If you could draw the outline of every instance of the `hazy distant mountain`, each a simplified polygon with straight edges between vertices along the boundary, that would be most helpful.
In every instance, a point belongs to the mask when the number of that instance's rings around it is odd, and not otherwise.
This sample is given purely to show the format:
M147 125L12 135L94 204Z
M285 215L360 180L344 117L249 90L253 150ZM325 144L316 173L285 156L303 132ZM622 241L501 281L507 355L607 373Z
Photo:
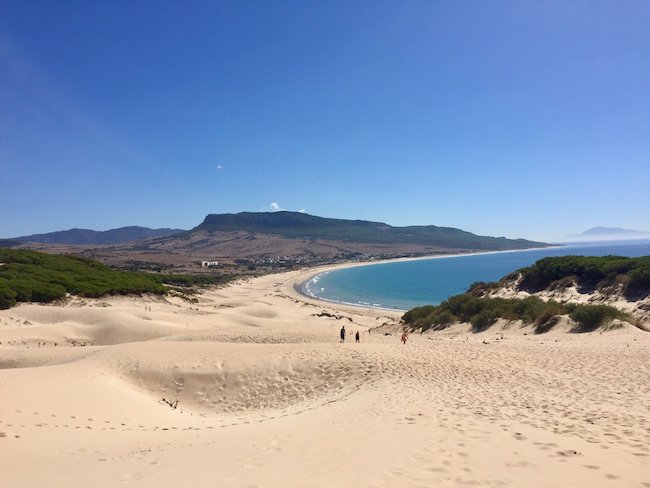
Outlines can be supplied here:
M86 229L73 229L42 234L37 234L15 238L15 240L26 242L34 242L52 244L65 244L82 245L105 244L116 244L138 240L169 236L184 232L184 230L167 228L153 229L136 226L125 227L103 231L97 231Z
M575 242L606 241L629 240L643 240L650 239L650 232L646 232L616 227L610 227L598 226L589 229L579 234L566 236L568 241Z
M585 236L601 236L614 235L629 234L633 236L637 236L647 234L649 233L640 231L621 228L613 227L608 227L598 226L587 230L581 233L580 235Z
M212 214L207 216L202 223L190 232L204 231L208 233L242 231L251 233L273 235L291 239L303 239L310 240L321 239L347 242L392 245L422 245L464 249L491 250L519 249L546 246L546 243L517 239L507 239L503 237L495 237L479 236L456 228L429 226L394 227L384 223L359 220L349 220L325 218L297 212L281 211L279 212L262 212L258 213L244 212L236 214Z

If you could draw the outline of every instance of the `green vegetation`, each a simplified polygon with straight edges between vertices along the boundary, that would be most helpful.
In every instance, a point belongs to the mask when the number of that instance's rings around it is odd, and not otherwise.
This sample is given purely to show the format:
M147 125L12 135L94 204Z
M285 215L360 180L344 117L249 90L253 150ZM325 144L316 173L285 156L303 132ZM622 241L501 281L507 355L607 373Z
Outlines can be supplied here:
M562 304L552 301L545 302L535 297L521 299L481 298L466 294L452 297L436 306L417 307L405 313L402 317L404 323L416 329L425 330L442 330L454 322L463 322L470 323L474 332L484 331L501 318L508 320L520 320L525 324L534 324L536 332L545 332L555 325L558 315L569 315L576 323L575 332L592 331L616 318L624 320L633 321L629 315L612 307L603 305L590 305Z
M68 294L86 297L97 297L108 295L140 294L144 293L165 294L168 289L165 285L171 285L184 287L213 285L227 282L232 277L223 275L189 275L155 274L117 270L89 259L73 256L48 254L31 251L8 249L0 249L0 309L9 308L19 302L51 302L64 297Z
M643 298L650 294L650 256L634 258L615 256L594 257L578 256L561 256L541 259L531 266L517 271L494 283L477 282L471 285L467 293L452 297L437 306L427 306L414 308L403 315L402 320L411 327L425 331L443 329L453 322L471 323L473 331L479 332L488 328L498 319L520 320L525 324L534 324L536 332L545 332L555 324L559 315L567 315L577 324L573 331L582 332L594 330L616 319L635 321L631 316L613 307L604 305L583 305L570 303L546 302L534 296L523 299L490 298L485 296L491 291L508 284L521 276L517 288L533 293L551 289L561 289L576 283L581 290L586 292L598 289L604 293L616 293L620 290L627 299Z
M604 305L575 305L570 313L570 317L579 325L581 331L592 331L610 322L614 319L622 319L633 323L633 319L627 314L613 307Z
M579 287L588 290L600 289L604 291L621 286L624 295L628 300L650 295L650 256L632 258L617 256L592 257L582 256L563 256L541 259L531 266L518 271L523 276L518 288L531 292L535 292L550 288L562 287L575 281Z
M288 238L313 239L325 239L364 243L399 244L414 244L452 248L491 250L518 249L542 246L547 244L519 239L511 239L480 236L454 228L430 226L393 227L384 223L358 220L329 219L296 212L281 211L256 213L246 212L235 214L212 214L207 216L202 224L194 229L210 232L223 231L244 231L256 233L277 235ZM180 234L179 238L187 237L190 233Z

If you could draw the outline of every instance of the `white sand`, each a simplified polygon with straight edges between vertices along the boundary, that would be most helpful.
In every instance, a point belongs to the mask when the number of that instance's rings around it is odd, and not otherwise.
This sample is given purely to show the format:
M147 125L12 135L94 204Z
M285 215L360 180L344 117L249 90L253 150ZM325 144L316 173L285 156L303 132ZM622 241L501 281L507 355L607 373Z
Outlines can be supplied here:
M300 297L292 289L293 282L305 277L298 272L259 278L202 295L198 304L155 298L117 298L74 302L66 306L22 305L0 313L0 486L5 487L166 487L509 486L516 487L591 486L650 487L650 334L631 327L611 332L574 335L554 331L541 337L517 328L473 335L460 326L442 333L411 337L404 347L398 335L368 334L366 329L388 323L383 330L396 330L397 313L337 306ZM339 345L338 332L343 323L348 331L348 342ZM323 311L344 315L340 320L312 315ZM354 331L361 330L361 344L353 343ZM176 410L161 401L179 402Z

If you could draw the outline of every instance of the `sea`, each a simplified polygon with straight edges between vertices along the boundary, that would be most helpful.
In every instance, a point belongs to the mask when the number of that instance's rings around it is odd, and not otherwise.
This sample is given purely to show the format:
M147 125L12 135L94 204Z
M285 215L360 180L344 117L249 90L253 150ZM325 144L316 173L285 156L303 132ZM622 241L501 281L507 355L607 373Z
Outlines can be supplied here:
M454 295L464 293L472 283L479 281L487 282L495 281L516 270L530 265L543 257L570 255L599 256L612 255L634 257L650 255L650 240L605 242L571 243L549 248L434 257L414 260L381 262L329 271L316 275L301 285L301 291L309 296L328 301L371 308L406 310L428 304L436 305Z

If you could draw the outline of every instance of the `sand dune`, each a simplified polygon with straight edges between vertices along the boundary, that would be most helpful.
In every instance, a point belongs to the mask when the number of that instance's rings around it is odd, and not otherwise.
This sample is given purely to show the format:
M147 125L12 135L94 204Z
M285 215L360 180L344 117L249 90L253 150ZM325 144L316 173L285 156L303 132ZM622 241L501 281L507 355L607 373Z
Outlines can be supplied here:
M474 336L462 324L438 333L411 336L406 346L399 343L398 314L317 302L295 294L292 284L305 274L290 273L249 280L201 296L197 304L177 298L123 298L74 301L65 306L23 305L0 313L0 452L2 487L59 486L328 487L431 486L591 486L650 487L650 335L635 328L577 335L556 330L539 336L516 324L504 324ZM340 345L337 333L345 324L349 340ZM361 344L351 341L356 330L361 331Z

